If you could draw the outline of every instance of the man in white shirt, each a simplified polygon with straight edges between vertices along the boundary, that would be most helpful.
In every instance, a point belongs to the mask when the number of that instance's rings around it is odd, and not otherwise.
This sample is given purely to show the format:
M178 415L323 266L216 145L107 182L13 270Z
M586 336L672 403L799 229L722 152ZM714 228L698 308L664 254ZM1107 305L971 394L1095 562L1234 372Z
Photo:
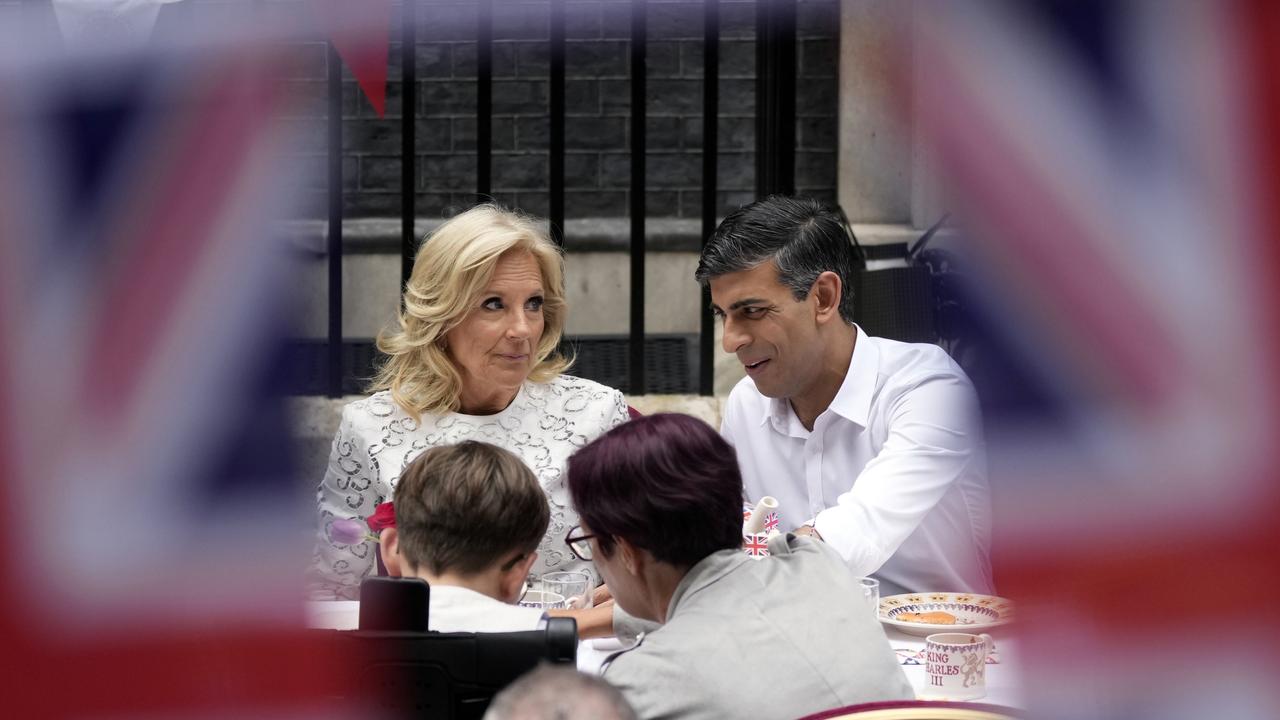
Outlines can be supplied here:
M710 287L714 312L724 320L723 349L737 355L748 375L731 392L724 411L722 434L736 449L750 500L769 494L779 499L782 523L828 542L855 573L879 578L883 595L905 592L946 591L989 593L993 591L989 558L990 504L977 400L969 379L942 349L932 345L903 343L869 336L853 323L852 279L859 263L838 215L815 201L776 196L744 206L724 219L704 249L694 277Z

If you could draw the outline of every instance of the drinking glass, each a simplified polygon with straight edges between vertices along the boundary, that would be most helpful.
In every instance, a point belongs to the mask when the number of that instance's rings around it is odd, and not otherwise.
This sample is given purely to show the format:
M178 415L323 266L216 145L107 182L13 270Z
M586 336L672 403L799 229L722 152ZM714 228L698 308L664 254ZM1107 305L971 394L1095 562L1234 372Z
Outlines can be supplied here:
M566 607L565 597L560 594L546 590L531 589L526 591L520 599L517 604L523 607L528 607L545 610L554 609L561 609Z
M873 616L878 620L879 616L879 584L878 580L868 577L859 577L857 579L864 601L870 604Z
M591 576L585 572L575 571L558 571L544 574L541 579L543 589L560 595L566 598L566 607L573 609L583 609L592 607L593 585Z

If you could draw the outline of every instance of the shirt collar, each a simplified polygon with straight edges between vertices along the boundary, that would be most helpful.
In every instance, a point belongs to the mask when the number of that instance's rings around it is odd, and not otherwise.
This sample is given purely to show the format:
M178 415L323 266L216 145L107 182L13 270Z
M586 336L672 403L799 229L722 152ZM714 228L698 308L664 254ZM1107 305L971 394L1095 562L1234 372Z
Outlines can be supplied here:
M862 328L855 324L856 335L855 346L846 375L836 395L829 406L829 410L860 426L865 428L869 419L871 401L874 393L879 364L879 351ZM807 436L786 399L770 398L759 421L760 425L771 422L774 429L785 435Z
M761 415L759 423L761 425L771 422L774 429L786 435L786 430L788 423L787 419L791 412L788 401L784 399L772 398L768 398L768 402L765 404L763 413Z
M879 367L879 353L878 348L861 328L855 325L857 335L854 349L844 381L829 406L829 410L865 429L869 420L871 403L875 390Z

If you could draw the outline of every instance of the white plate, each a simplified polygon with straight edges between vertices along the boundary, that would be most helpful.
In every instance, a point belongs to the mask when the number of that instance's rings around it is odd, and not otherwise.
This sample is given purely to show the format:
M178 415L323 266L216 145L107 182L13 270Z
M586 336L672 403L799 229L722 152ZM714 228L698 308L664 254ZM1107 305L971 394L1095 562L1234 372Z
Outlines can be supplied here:
M881 599L879 605L879 617L882 623L896 628L906 633L921 636L942 632L983 632L1012 621L1013 605L1009 600L1000 597L968 593L914 593L889 596ZM931 624L895 619L903 613L922 613L942 610L956 616L956 624Z

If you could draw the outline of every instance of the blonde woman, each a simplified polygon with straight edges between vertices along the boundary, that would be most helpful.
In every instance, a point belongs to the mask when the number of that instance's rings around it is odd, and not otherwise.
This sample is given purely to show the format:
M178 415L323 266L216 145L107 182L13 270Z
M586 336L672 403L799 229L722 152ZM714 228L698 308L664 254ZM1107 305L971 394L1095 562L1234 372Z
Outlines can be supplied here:
M568 498L564 475L567 459L576 450L629 417L622 393L594 382L564 375L569 363L555 352L564 328L566 310L560 252L534 219L483 204L450 219L426 239L417 255L399 316L399 330L379 336L378 346L387 356L371 386L372 395L345 406L325 475L318 490L319 528L315 598L355 599L361 582L375 567L373 543L341 544L330 539L329 524L336 518L366 518L378 504L390 499L402 469L427 448L475 440L503 447L519 456L535 473L551 505L551 521L532 570L537 575L555 569L595 569L568 554L561 539L578 520Z

